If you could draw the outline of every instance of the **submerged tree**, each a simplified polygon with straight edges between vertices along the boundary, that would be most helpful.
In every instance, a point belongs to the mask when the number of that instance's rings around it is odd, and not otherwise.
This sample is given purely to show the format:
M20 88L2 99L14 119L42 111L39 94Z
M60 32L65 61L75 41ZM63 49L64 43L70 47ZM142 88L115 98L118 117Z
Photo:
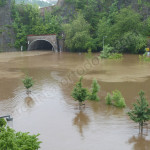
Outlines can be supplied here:
M100 99L98 95L98 93L100 90L100 86L97 81L96 78L94 81L93 79L92 85L92 89L90 94L89 95L88 99L94 101L99 101Z
M24 85L27 90L27 94L31 93L30 92L29 89L33 86L34 82L32 78L33 77L28 76L27 75L23 81L22 81Z
M124 108L126 105L125 100L120 91L118 90L116 90L112 92L112 95L109 93L108 92L106 98L105 96L105 101L107 105L111 105L115 106L119 108Z
M82 106L84 101L87 100L88 96L88 92L89 93L87 88L83 88L82 85L82 79L83 79L81 76L79 82L77 82L72 92L72 96L75 100L79 102L79 106Z
M139 94L140 98L137 99L137 103L133 104L133 109L129 112L128 113L129 116L131 120L132 120L137 123L139 123L139 129L142 134L144 124L145 122L150 120L150 110L148 102L145 97L144 94L146 94L142 91L140 91Z

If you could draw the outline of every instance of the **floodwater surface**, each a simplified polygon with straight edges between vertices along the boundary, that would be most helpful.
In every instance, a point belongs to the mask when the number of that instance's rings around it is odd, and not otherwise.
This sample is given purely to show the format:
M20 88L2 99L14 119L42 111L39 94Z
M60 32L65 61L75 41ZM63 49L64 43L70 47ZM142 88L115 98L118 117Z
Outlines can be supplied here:
M143 135L139 135L138 125L131 121L126 114L132 106L136 99L140 90L145 90L147 99L150 101L150 63L139 62L138 55L124 55L124 59L119 61L111 60L99 60L96 53L91 59L86 59L85 54L69 53L63 52L61 53L32 51L34 52L22 52L0 53L0 115L11 115L14 119L12 124L14 129L18 131L29 132L33 134L41 133L39 137L42 142L40 150L149 150L150 146L150 135L149 126L145 129ZM86 102L85 108L80 110L76 101L70 96L74 85L78 81L80 76L83 76L83 85L90 89L92 81L95 77L97 79L101 87L100 94L101 102ZM125 109L120 109L110 106L105 105L105 97L107 93L116 89L120 90L125 98L127 106ZM32 76L35 82L30 96L26 96L26 91L22 83L22 80L26 74Z

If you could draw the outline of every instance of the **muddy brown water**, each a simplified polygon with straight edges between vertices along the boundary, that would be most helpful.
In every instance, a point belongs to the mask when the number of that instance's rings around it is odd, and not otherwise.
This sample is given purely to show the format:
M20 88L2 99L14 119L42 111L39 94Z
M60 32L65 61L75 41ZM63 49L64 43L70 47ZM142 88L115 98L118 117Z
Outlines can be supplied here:
M138 125L131 121L126 114L129 109L136 100L138 93L141 89L145 91L147 99L150 101L150 63L145 63L139 62L137 55L124 55L124 59L119 61L109 60L97 60L97 54L95 54L92 59L87 59L84 54L66 53L58 53L33 51L35 52L22 52L0 53L0 115L11 115L14 119L12 125L17 131L30 132L34 134L40 133L40 139L43 143L41 145L41 150L150 150L150 133L149 126L144 131L144 135L138 135ZM98 102L86 102L85 109L79 110L78 105L70 95L74 85L81 75L85 77L83 81L84 86L90 88L92 79L96 78L101 86L100 96L102 101ZM110 92L116 89L120 90L125 98L127 106L125 109L120 109L105 105L104 98L107 92ZM28 74L33 77L35 84L32 89L32 93L29 97L27 96L21 80L25 75Z

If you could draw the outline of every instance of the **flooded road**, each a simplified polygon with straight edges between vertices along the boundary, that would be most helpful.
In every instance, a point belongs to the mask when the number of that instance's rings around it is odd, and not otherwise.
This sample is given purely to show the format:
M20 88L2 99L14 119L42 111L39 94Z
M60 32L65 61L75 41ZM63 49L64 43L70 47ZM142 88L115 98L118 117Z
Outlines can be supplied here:
M85 54L65 53L42 52L34 51L32 52L22 52L0 53L0 115L13 115L13 128L17 130L17 131L30 132L34 134L40 133L40 139L43 143L41 145L41 150L149 150L150 144L150 130L144 130L144 135L142 136L138 135L138 125L131 121L126 114L129 109L136 100L139 91L144 90L150 103L150 63L145 63L139 62L137 55L124 55L124 59L119 61L111 60L100 60L96 58L97 54L90 60L85 57ZM86 102L86 108L80 111L77 104L70 95L74 85L78 80L81 75L85 77L83 81L84 86L90 88L92 79L96 78L101 86L100 94L101 100L100 102ZM116 89L120 90L125 98L127 106L125 109L120 109L105 105L104 96L109 92ZM26 74L28 74L33 77L35 84L31 90L33 90L29 98L26 94L26 91L23 86L22 81Z

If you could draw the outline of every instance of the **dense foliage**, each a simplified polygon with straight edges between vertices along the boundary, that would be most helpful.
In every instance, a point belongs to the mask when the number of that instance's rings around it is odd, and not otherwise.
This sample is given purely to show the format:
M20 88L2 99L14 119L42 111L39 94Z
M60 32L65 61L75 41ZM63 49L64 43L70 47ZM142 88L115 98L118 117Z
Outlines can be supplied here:
M148 102L145 97L144 94L146 94L142 91L140 91L139 94L140 98L137 99L137 103L134 103L133 105L133 109L129 112L128 113L128 114L131 119L132 120L137 123L139 123L140 126L143 127L144 123L145 122L150 120L150 110Z
M29 135L29 133L16 132L15 130L10 128L11 127L6 126L7 124L6 120L3 118L1 118L0 121L0 149L3 150L38 150L40 148L40 144L41 142L38 138L39 134L35 135Z
M144 53L144 50L147 45L147 38L150 34L150 17L142 13L135 11L131 6L125 6L123 2L119 4L119 0L115 0L111 1L107 0L65 0L65 3L62 8L55 7L52 12L45 12L45 16L41 16L38 6L27 4L17 4L13 3L12 10L12 16L14 21L13 26L15 30L16 34L16 39L15 46L18 48L23 45L25 50L27 45L26 40L26 36L29 34L34 34L38 35L43 34L54 34L61 35L61 33L64 33L65 43L66 47L69 51L76 52L84 52L90 49L93 51L99 51L103 49L103 45L109 45L109 47L113 47L114 53ZM150 2L137 2L137 7L143 7L150 4ZM61 30L63 26L63 31ZM106 37L104 41L104 37Z
M40 135L29 135L29 133L27 133L17 132L9 127L4 127L0 128L0 149L4 150L8 149L6 150L38 150L40 147L40 143L42 143L38 140L38 136Z
M60 24L61 20L61 19L56 16L55 16L50 13L45 12L45 16L41 16L39 8L35 5L25 4L24 3L20 4L15 4L15 2L13 2L12 7L12 11L13 25L16 35L16 40L15 44L16 48L20 48L23 45L25 50L27 46L27 39L26 41L27 35L32 34L38 35L43 34L57 34L60 32L61 28Z
M69 49L72 51L78 52L77 51L81 52L87 50L88 48L92 48L92 39L90 33L90 26L86 21L83 16L84 15L78 14L76 18L75 19L74 21L69 24L65 24L63 28L66 35L65 42L66 45L68 49Z
M112 2L105 0L87 0L89 1L83 0L64 0L68 3L69 3L75 7L76 13L83 17L82 18L74 17L72 22L70 22L67 25L70 31L64 30L66 37L66 44L67 48L71 51L79 51L83 50L87 51L89 47L90 48L95 51L95 50L100 51L103 47L103 37L107 36L107 38L105 38L105 44L110 46L114 48L115 52L128 53L143 53L145 48L147 44L147 40L146 38L150 33L150 18L146 18L139 13L132 9L132 7L127 7L122 4L121 6L118 2L118 0L110 1ZM85 25L85 28L81 28L79 23L77 24L76 24L79 28L77 32L84 32L84 34L82 41L81 42L79 37L73 39L75 40L70 40L70 43L68 44L69 39L67 38L73 38L73 36L70 36L70 33L75 34L77 30L74 30L74 23L76 20L80 20L81 24L82 24L83 19L84 21L83 25ZM137 2L137 5L142 6L140 5L145 5L145 3L141 3ZM80 45L81 46L75 46L75 42L77 45L79 41ZM85 33L84 31L86 27L86 31ZM90 44L86 44L90 42ZM94 45L95 47L92 46Z

